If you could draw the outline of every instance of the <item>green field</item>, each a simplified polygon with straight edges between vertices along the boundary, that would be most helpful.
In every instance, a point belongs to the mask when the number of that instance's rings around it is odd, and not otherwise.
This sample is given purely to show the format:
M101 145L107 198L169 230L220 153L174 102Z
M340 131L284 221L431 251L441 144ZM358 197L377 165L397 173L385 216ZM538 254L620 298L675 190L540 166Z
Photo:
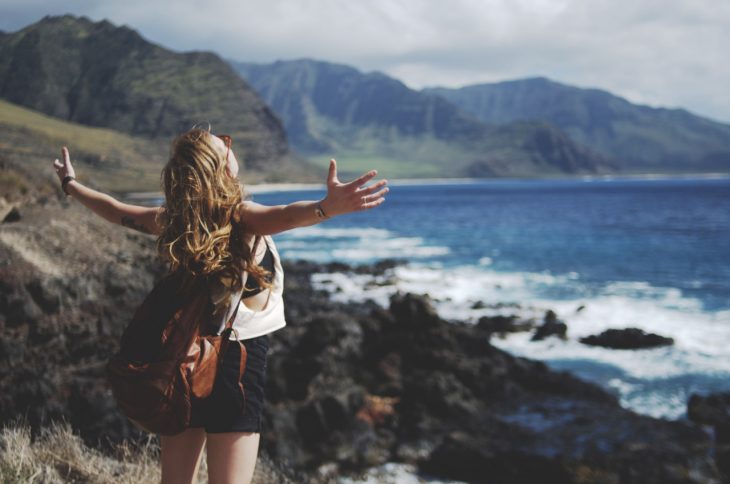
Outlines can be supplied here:
M78 178L91 183L104 190L119 192L136 190L147 191L159 191L159 177L168 149L167 143L159 140L154 141L130 136L113 130L86 126L61 120L0 100L0 156L3 160L5 178L16 176L6 172L15 171L44 178L56 176L52 166L53 159L60 158L61 146L68 146Z
M27 193L31 186L49 193L58 181L52 166L53 159L60 158L62 145L68 146L77 177L81 181L103 191L119 194L129 192L160 192L160 174L167 158L172 137L152 139L128 135L111 129L87 126L58 119L5 101L0 99L0 193L11 199L16 195ZM301 181L319 181L326 176L326 170L318 173L300 160L290 157L281 160L281 166L269 173L242 170L240 175L245 183L258 183L264 181L286 182Z

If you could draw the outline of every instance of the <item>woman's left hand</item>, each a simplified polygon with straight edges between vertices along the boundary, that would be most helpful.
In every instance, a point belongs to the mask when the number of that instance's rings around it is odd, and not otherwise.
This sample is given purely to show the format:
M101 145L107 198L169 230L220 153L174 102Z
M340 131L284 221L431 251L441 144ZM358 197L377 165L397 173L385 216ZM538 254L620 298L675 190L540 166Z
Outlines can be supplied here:
M388 180L381 180L367 187L363 187L367 182L377 175L377 170L372 170L349 182L343 183L338 180L336 169L336 161L331 158L327 182L327 196L321 203L323 209L327 216L334 216L373 208L379 205L385 200L384 195L390 190L385 186Z
M75 178L75 172L70 160L70 156L67 147L64 146L62 149L62 153L63 163L60 162L59 159L55 159L53 163L54 168L59 178L59 181L63 181L66 176L71 176Z

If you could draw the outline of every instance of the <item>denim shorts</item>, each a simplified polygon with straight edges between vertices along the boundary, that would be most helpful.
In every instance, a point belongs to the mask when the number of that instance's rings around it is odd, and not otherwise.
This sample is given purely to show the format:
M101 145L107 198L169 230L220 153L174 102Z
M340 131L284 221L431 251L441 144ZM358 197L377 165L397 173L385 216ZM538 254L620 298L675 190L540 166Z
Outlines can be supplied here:
M231 341L226 352L210 396L202 400L193 400L190 428L204 427L207 433L238 432L253 432L260 433L262 428L262 417L265 394L267 363L267 356L269 345L268 334L253 338L241 340L247 351L246 367L242 379L245 395L245 403L238 384L238 379L240 356L240 346Z

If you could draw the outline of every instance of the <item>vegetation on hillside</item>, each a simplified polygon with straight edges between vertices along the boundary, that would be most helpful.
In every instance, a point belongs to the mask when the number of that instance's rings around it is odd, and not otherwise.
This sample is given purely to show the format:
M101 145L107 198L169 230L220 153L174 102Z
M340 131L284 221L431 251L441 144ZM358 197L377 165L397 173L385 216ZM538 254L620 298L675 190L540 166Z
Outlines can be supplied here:
M611 161L577 144L557 128L541 122L512 123L498 126L485 124L455 105L439 96L412 90L399 81L377 72L363 73L349 66L303 59L291 61L278 61L271 64L231 63L282 119L293 147L311 159L325 153L343 160L364 160L368 158L388 176L536 176L578 173L596 173L614 170ZM535 142L540 139L549 139L551 143Z
M280 181L311 177L314 171L310 165L290 152L282 125L274 114L247 84L217 55L207 52L176 53L147 41L131 28L116 26L107 21L94 22L84 17L65 16L47 17L23 29L0 37L0 97L12 103L44 113L59 119L89 126L109 128L117 132L162 143L164 153L171 137L201 122L210 122L214 132L223 132L234 137L239 160L245 170L262 173L266 179ZM106 158L115 158L117 153L106 153ZM25 128L35 129L26 123Z
M160 174L168 155L172 137L153 139L125 134L106 128L92 127L65 121L4 101L0 99L0 191L6 199L12 200L26 194L32 185L35 197L52 194L56 189L59 181L51 167L52 160L60 156L60 149L64 145L69 147L79 180L106 192L122 193L131 191L160 192ZM285 159L276 169L268 172L248 170L243 166L239 175L244 183L295 181L321 181L326 172L308 167L293 159ZM40 183L27 183L28 177L32 177Z
M138 442L126 441L115 445L106 453L87 445L81 437L68 422L54 422L34 435L29 425L21 420L5 423L0 429L0 483L26 483L61 484L71 482L79 482L99 484L158 484L161 478L159 437L151 434ZM258 457L252 483L258 484L275 482L285 484L294 482L292 471L272 461L263 450ZM207 457L204 447L198 472L194 482L200 484L207 483Z
M12 483L21 482L39 482L49 484L73 482L92 482L100 484L140 484L160 482L159 458L159 446L156 440L152 438L138 445L127 443L117 446L113 455L106 455L95 449L88 447L68 423L54 423L49 427L42 430L38 436L33 437L29 426L15 422L3 426L0 430L0 482ZM199 473L199 477L206 475L204 470ZM204 482L208 481L199 478L196 482Z
M424 90L443 97L484 122L500 124L517 121L540 120L553 124L566 132L575 140L615 160L623 171L730 171L730 125L721 123L695 115L683 109L655 108L631 103L624 99L599 89L584 89L555 82L542 77L467 86L457 89L436 88Z

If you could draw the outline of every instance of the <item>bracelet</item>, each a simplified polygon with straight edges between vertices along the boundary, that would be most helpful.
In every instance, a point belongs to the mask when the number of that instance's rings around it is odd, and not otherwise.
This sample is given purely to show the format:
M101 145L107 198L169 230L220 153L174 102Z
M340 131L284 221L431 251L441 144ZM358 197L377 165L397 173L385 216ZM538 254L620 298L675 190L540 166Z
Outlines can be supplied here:
M321 201L317 203L315 210L317 217L321 219L326 219L330 217L324 212L324 211L321 205Z
M65 193L67 197L70 196L66 189L67 186L70 181L75 180L75 177L71 176L72 175L69 175L65 176L61 183L63 192Z

